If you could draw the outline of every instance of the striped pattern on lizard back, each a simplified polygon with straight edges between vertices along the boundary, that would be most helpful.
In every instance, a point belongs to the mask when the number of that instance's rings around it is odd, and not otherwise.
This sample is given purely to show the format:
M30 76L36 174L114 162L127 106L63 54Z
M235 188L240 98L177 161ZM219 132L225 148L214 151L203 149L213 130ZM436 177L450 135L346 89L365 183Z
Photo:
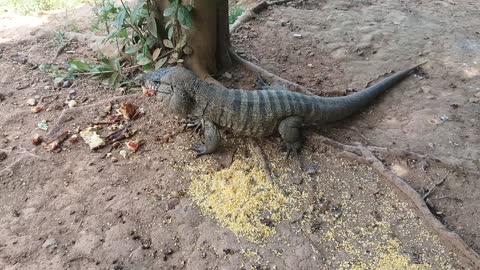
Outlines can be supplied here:
M280 90L259 90L254 91L238 90L220 90L209 100L203 115L204 119L210 120L221 127L229 128L238 133L250 136L267 136L276 133L278 126L282 120L290 116L301 116L306 118L310 118L317 113L318 108L314 98L312 97L292 92Z

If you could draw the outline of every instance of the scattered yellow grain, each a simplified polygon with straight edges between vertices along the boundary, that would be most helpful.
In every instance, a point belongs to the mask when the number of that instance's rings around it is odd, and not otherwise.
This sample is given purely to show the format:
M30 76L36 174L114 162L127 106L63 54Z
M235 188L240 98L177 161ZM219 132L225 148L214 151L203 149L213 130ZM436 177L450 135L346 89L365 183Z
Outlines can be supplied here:
M290 215L290 206L289 199L282 193L280 189L267 179L262 169L259 168L254 158L241 158L234 161L230 167L219 171L211 171L205 174L193 178L190 186L189 193L204 214L213 215L221 225L233 231L237 236L241 236L252 242L260 243L270 236L275 234L275 225L282 220L289 219Z

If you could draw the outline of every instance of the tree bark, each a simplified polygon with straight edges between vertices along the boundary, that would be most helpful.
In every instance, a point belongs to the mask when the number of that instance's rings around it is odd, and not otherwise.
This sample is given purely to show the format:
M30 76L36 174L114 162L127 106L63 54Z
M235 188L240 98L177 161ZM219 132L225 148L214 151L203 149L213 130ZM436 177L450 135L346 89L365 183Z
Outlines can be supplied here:
M210 74L216 74L221 70L230 67L232 63L228 50L230 46L230 40L228 16L228 0L191 0L193 7L193 27L188 33L188 44L193 50L193 54L186 58L186 67L190 69L200 78L204 80L210 78Z

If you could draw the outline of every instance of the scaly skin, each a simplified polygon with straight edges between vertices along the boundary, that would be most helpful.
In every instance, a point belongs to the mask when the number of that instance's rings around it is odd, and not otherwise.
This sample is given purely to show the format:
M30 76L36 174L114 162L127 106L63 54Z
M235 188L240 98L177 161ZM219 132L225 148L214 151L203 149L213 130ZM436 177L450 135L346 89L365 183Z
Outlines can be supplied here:
M181 67L162 68L146 75L143 82L143 88L155 90L166 111L183 117L192 116L204 122L206 143L193 145L192 149L200 153L199 155L210 154L216 150L220 140L220 135L218 128L228 128L237 133L257 137L269 136L278 132L286 143L288 151L298 151L302 144L301 132L303 127L307 125L319 124L341 120L359 111L369 104L375 97L394 86L414 72L420 65L394 74L382 80L376 84L362 91L344 97L327 97L309 96L284 90L263 90L249 91L223 88L219 86L206 83L200 80L190 71Z

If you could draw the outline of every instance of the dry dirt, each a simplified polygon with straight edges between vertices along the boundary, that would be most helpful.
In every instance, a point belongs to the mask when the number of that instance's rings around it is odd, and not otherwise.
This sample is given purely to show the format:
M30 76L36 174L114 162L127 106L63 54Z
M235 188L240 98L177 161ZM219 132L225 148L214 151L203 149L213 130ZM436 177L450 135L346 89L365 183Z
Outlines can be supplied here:
M50 77L36 68L41 64L62 64L69 58L93 59L96 54L81 41L71 44L67 49L73 52L54 59L56 49L51 33L39 29L60 27L66 20L58 13L33 26L7 24L11 15L2 14L0 29L0 113L0 269L473 269L454 253L417 216L409 203L369 167L340 157L338 152L316 141L310 136L300 159L285 160L277 137L254 141L224 133L221 153L198 159L187 149L198 136L183 130L181 120L162 114L154 98L139 97L130 101L144 110L144 115L129 124L139 132L133 138L144 141L138 152L122 157L119 152L126 149L124 143L111 151L109 146L92 152L83 141L76 143L64 142L61 151L49 152L43 146L34 147L30 140L35 133L47 134L36 126L44 119L52 126L72 92L81 107L121 93L110 90L97 81L86 79L76 80L70 88L55 88ZM363 113L349 120L309 132L318 133L346 143L360 142L371 145L407 149L446 159L457 167L385 156L381 160L421 194L446 176L446 181L429 196L439 218L479 253L480 249L480 186L478 175L480 168L480 31L480 5L475 1L327 1L307 0L268 9L255 20L241 27L232 37L234 47L247 58L292 81L335 94L360 90L368 82L392 70L399 70L427 60L423 74L411 78L383 96ZM65 125L66 130L82 129L104 118L104 104L74 114ZM222 82L231 87L253 88L255 76L237 68L230 71L233 77ZM258 154L251 149L260 144L272 168L273 178L267 180L260 167ZM51 95L42 102L43 112L32 114L26 100ZM75 22L81 31L88 31L88 16ZM98 131L103 136L111 132L106 126Z

